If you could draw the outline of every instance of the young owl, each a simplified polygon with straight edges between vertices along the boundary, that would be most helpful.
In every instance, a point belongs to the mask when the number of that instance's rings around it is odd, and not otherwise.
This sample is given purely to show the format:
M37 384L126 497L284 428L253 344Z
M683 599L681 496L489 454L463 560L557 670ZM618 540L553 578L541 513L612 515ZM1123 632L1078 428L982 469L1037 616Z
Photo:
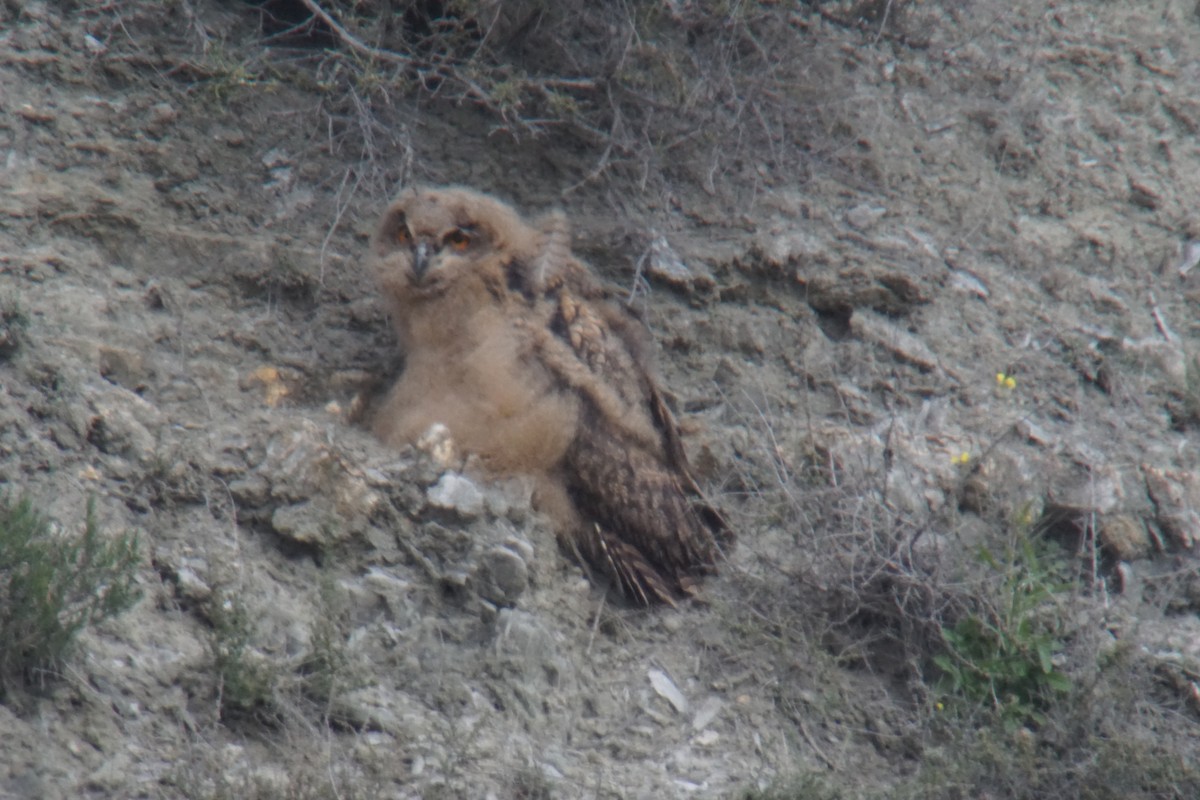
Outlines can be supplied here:
M592 272L571 254L565 219L556 214L534 227L497 199L461 188L419 188L406 190L385 211L370 244L373 269L389 308L404 357L404 371L374 416L373 429L384 441L397 445L416 442L435 422L447 426L454 443L494 475L530 475L535 481L534 505L553 519L561 543L610 577L627 597L640 604L668 603L695 593L698 577L715 571L722 547L733 539L720 513L703 498L689 469L675 420L663 400L647 359L646 330L629 312L609 302Z

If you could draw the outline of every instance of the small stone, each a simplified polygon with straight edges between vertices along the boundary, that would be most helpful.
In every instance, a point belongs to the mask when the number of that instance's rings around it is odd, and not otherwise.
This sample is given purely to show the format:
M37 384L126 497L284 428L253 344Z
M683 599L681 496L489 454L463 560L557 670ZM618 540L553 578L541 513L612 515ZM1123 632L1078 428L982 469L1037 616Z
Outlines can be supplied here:
M479 576L478 594L485 599L499 606L512 606L528 587L528 569L525 561L516 553L505 547L495 547L482 554Z
M985 299L989 297L990 293L985 283L978 277L970 273L959 270L951 270L949 284L951 288L963 293Z
M279 148L273 148L265 153L261 158L261 163L269 169L273 169L289 165L294 162L286 152Z
M1152 553L1153 546L1144 524L1127 514L1117 514L1104 519L1099 528L1099 538L1102 546L1118 560L1126 562L1148 557Z
M437 484L428 490L427 497L430 504L440 508L452 510L465 517L477 517L484 511L484 495L472 481L454 472L446 472L439 480Z
M650 669L648 675L651 685L657 694L667 700L677 713L686 714L688 710L688 701L682 692L666 673L657 669Z
M150 114L151 122L155 124L162 125L168 124L177 120L179 116L179 112L169 102L160 102L150 108Z
M257 473L250 473L239 479L230 482L228 486L230 493L239 503L252 507L262 506L267 501L270 491L270 483L265 477Z
M134 393L118 389L95 400L96 414L89 420L87 438L103 452L112 455L117 455L143 463L151 462L156 454L157 440L155 432L162 424L161 414L152 406Z
M1191 471L1167 469L1143 465L1142 470L1148 492L1157 510L1157 522L1172 545L1184 549L1193 549L1200 541L1200 474Z
M293 505L283 506L276 509L271 518L272 527L279 535L302 544L319 545L325 544L330 537L326 533L310 503L304 502Z
M713 276L700 266L689 266L672 247L666 237L659 235L652 241L645 257L647 270L650 275L670 285L689 290L699 286L707 289L715 284Z
M301 376L295 370L270 366L261 366L252 373L242 378L239 382L240 388L245 389L261 387L263 402L269 407L273 408L279 405L301 382Z
M727 357L723 357L719 360L713 376L713 381L719 386L725 389L733 388L741 385L743 378L742 372L734 361Z
M107 52L107 46L101 41L91 34L84 34L84 43L86 48L91 55L102 55Z
M845 218L847 224L859 230L865 230L871 227L883 217L887 212L886 208L861 204L847 211Z
M135 351L101 344L98 348L98 364L99 372L106 380L134 391L140 391L146 388L153 376L153 371L146 366L144 355Z
M938 366L937 356L922 340L891 322L883 314L857 307L850 318L850 327L855 336L863 340L880 346L902 360L912 364L925 371L935 371Z
M416 442L417 448L431 457L436 464L446 469L458 461L457 449L448 427L441 423L433 423Z
M526 561L530 561L534 558L535 552L533 545L525 539L515 536L508 536L503 540L503 545L517 554Z
M710 696L703 701L697 710L692 722L692 728L698 731L702 731L710 725L718 716L724 704L720 698L714 696Z
M187 566L180 566L176 571L175 579L178 595L188 600L196 602L204 602L212 596L212 589L206 582L201 579L197 573Z
M54 121L55 115L51 112L42 108L37 108L29 104L24 104L17 108L16 113L28 122L39 124L45 124Z
M765 342L755 329L748 322L744 321L737 326L736 333L736 341L738 349L746 355L755 356L762 355L766 349Z

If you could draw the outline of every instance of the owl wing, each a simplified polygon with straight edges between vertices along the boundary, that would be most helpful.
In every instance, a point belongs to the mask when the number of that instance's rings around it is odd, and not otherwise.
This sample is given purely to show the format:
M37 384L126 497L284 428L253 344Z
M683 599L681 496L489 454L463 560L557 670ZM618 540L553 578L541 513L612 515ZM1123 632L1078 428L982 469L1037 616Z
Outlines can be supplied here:
M582 420L564 459L564 478L568 495L585 522L573 535L575 545L589 562L611 575L626 595L645 606L659 601L673 605L676 597L694 593L697 576L715 571L722 545L733 540L723 517L703 497L689 469L675 419L668 409L646 364L643 328L633 317L609 305L580 297L567 281L543 295L541 315L545 324L538 348L543 363L582 398Z

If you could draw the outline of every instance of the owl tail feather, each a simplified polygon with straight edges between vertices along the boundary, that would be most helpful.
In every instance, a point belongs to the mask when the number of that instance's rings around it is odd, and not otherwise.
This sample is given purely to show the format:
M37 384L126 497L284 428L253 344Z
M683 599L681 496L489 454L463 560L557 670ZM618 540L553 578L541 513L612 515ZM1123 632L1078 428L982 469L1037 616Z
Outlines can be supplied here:
M580 543L583 557L611 578L625 598L639 605L650 606L661 604L676 607L677 592L672 589L662 574L654 568L639 550L593 523L590 531L585 532Z

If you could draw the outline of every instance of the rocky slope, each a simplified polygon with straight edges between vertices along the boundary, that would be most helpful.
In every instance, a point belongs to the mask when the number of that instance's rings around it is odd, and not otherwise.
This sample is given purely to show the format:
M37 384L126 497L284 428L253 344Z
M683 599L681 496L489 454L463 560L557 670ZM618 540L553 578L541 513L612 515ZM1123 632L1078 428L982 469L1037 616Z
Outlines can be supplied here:
M1195 786L1200 638L1197 304L1200 299L1200 17L1193 2L911 4L902 24L926 38L888 36L804 8L792 20L804 37L789 114L764 120L772 151L714 160L701 180L665 169L644 183L593 175L599 155L547 138L508 138L485 111L395 93L391 107L357 108L323 82L318 59L264 46L255 8L201 0L161 5L10 2L0 7L1 299L5 326L0 374L0 484L31 497L64 529L79 528L93 497L103 530L139 535L142 600L130 611L86 632L59 673L12 693L1 709L0 797L722 797L807 776L809 791L897 797L925 780L967 796L1037 796L1037 789L952 768L970 734L947 731L926 641L963 580L981 580L973 555L1031 529L1056 535L1084 577L1057 612L1072 625L1057 658L1077 689L1124 681L1135 695L1090 710L1084 738L1181 770L1154 788ZM535 212L560 204L575 221L577 244L611 282L634 290L659 345L661 369L690 430L688 447L704 481L740 529L740 544L706 602L671 612L630 610L587 581L532 510L521 485L488 486L446 471L424 453L387 451L346 413L363 378L395 371L395 346L360 259L373 218L402 180L472 184ZM996 746L1017 760L1066 746L1047 722Z

